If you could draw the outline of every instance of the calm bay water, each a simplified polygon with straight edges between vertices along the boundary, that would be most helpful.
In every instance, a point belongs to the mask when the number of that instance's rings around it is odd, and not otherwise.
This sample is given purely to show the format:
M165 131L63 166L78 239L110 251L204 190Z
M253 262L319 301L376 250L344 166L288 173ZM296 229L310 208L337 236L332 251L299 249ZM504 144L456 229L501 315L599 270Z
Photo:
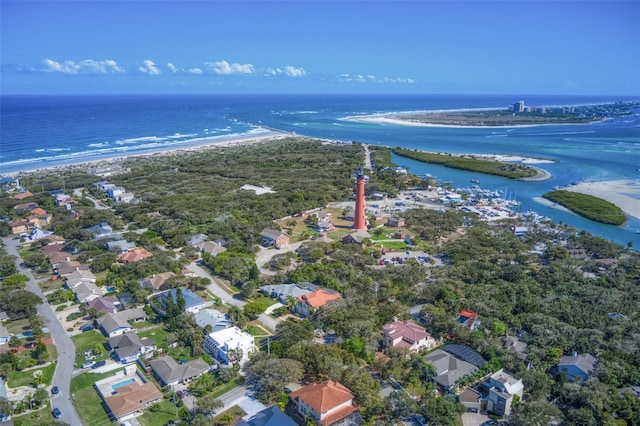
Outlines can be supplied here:
M580 105L631 100L619 97L518 96L466 96L460 95L380 96L312 95L305 96L243 95L199 96L67 96L29 97L5 96L1 97L0 156L0 173L7 173L123 155L190 147L209 141L220 141L242 135L270 134L270 128L312 137L456 153L511 154L552 159L557 163L540 165L553 174L553 178L543 182L520 182L427 165L400 158L393 158L396 163L409 167L410 172L423 175L427 173L460 187L468 186L471 178L480 179L482 188L502 190L522 203L522 211L530 210L625 245L631 241L636 248L640 247L640 220L631 218L621 227L601 225L539 203L535 199L556 185L563 186L582 179L593 180L640 179L640 110L634 115L586 125L561 125L494 129L417 127L347 121L344 117L388 112L474 108L503 108L522 98L527 105Z

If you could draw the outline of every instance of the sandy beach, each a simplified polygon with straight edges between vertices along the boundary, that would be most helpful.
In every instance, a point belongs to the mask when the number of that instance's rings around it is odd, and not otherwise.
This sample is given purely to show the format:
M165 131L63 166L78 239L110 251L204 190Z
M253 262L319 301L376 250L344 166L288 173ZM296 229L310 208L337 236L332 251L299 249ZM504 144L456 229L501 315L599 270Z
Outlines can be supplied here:
M203 139L199 144L186 147L178 147L167 149L160 149L142 153L137 153L121 155L115 154L111 156L106 156L95 159L87 159L87 160L34 168L13 172L3 173L2 176L13 177L25 174L54 171L58 170L79 169L87 170L92 169L100 169L105 171L100 175L109 176L109 169L116 168L116 166L126 159L146 157L160 155L174 155L187 152L198 152L204 150L229 147L235 147L260 143L287 138L295 135L284 132L274 133L264 135L236 135L230 138L219 138Z
M569 191L591 195L608 201L619 207L628 215L640 219L640 180L629 180L602 181L598 182L584 182L564 188Z
M400 125L407 126L428 127L468 129L476 129L480 128L493 129L508 128L533 127L545 125L556 125L567 124L565 123L551 123L529 124L507 125L500 126L466 125L433 124L410 120L402 119L396 117L384 116L355 116L345 117L342 119L349 121L354 121L368 123L383 124Z

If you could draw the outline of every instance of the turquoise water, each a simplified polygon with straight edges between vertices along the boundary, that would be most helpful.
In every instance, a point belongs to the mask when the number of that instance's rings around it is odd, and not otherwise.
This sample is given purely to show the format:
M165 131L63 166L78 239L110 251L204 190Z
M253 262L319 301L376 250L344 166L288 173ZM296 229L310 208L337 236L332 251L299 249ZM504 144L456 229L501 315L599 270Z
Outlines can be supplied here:
M395 163L409 167L409 172L420 175L428 173L459 187L470 186L470 179L479 179L481 188L503 191L521 203L523 211L532 210L551 218L624 245L632 243L635 248L640 247L640 219L630 216L623 226L602 225L547 206L537 201L541 195L557 186L565 186L578 181L640 180L640 109L634 110L632 115L584 125L563 125L508 128L454 128L418 127L348 121L343 118L387 112L473 108L503 108L522 98L529 105L581 105L631 100L614 96L550 96L520 95L315 95L99 96L0 96L0 174L111 157L190 147L212 140L219 141L242 134L263 135L274 129L311 137L448 153L508 154L550 159L556 163L539 165L554 176L546 182L521 182L417 163L406 159L394 158Z
M115 391L121 387L124 386L131 384L135 382L135 378L131 378L124 381L111 385L111 388Z

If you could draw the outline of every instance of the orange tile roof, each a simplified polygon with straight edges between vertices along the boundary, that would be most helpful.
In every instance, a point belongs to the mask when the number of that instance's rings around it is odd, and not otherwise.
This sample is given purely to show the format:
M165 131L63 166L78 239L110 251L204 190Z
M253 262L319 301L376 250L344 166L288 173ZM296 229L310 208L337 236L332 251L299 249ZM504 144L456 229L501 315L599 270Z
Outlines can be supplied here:
M339 382L329 380L324 382L311 384L291 393L290 398L295 399L303 400L317 412L321 415L353 399L351 391ZM354 406L342 417L333 419L334 422L356 411ZM334 418L335 412L328 417ZM321 424L331 424L323 422ZM338 412L341 413L343 409Z
M14 196L13 198L17 200L21 200L27 198L34 195L33 194L32 192L26 191L27 192L23 192Z
M475 313L475 312L463 309L460 313L461 318L462 317L469 318L475 318L477 317L477 313Z
M298 296L298 299L305 302L312 307L315 308L323 306L330 301L339 299L342 296L336 292L328 292L324 290L318 290L313 292Z
M128 262L137 262L152 256L152 254L145 249L140 247L141 248L136 248L131 250L127 253L122 255L119 257L120 261L127 263Z
M144 384L134 383L120 387L114 395L108 396L104 400L106 404L115 417L118 418L142 409L148 404L154 401L162 399L162 393L151 383Z

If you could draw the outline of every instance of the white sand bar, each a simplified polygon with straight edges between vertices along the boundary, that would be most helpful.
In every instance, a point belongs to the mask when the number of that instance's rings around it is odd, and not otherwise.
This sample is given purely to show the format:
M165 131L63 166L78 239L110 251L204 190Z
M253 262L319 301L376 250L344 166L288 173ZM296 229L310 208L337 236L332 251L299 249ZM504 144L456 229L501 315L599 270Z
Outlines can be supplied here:
M590 195L609 201L623 210L628 215L640 219L640 180L629 180L602 181L598 182L584 182L565 188L566 190Z

